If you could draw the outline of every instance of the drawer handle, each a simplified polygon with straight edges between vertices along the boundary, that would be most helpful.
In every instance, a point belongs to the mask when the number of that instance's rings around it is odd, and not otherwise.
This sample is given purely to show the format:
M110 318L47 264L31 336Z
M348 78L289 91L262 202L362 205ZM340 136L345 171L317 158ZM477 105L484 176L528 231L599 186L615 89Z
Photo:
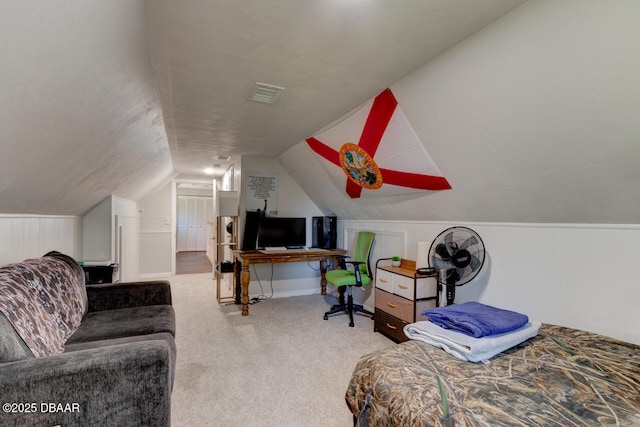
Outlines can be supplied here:
M397 327L392 325L388 323L386 323L386 325L389 329L396 330L397 328Z
M397 305L389 302L387 303L388 307L393 308L397 308Z
M390 281L382 278L381 278L378 280L383 283L387 283Z
M398 284L399 288L404 289L409 289L409 287L405 285L399 285Z

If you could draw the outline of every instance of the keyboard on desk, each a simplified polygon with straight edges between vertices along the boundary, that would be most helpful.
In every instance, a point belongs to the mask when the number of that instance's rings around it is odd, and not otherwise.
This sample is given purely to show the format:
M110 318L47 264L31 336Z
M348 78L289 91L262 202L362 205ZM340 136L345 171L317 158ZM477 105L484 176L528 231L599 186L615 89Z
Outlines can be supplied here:
M258 249L258 253L259 252L267 254L275 253L286 252L288 249L285 247L264 247L266 248Z
M290 253L303 252L308 252L309 250L318 251L324 251L324 249L316 248L311 248L299 246L294 247L266 247L257 251L264 254Z

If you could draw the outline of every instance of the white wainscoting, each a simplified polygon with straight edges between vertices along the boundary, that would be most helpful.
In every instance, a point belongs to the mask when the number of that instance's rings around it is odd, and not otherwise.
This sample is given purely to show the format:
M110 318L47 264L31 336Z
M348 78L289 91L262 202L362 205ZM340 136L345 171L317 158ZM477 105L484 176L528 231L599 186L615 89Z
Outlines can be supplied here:
M154 231L140 232L140 279L147 279L171 276L171 259L172 255L170 250L173 237L171 232Z
M533 319L586 330L640 344L640 283L638 279L640 260L640 225L538 224L417 222L383 221L364 221L339 220L338 225L339 246L344 246L358 230L374 231L377 235L372 263L379 258L397 255L399 242L404 242L399 255L415 261L418 241L431 241L442 231L452 226L461 225L474 229L484 241L488 256L482 271L474 281L458 289L456 302L474 300L526 313ZM369 291L361 301L369 308L373 307L373 297Z
M39 257L52 250L56 250L69 255L77 259L82 255L82 217L74 216L49 216L0 214L0 265L19 262L25 259Z
M141 279L168 277L172 275L172 261L175 256L172 243L175 239L170 218L163 216L141 216L140 219L139 253L140 266L139 271Z

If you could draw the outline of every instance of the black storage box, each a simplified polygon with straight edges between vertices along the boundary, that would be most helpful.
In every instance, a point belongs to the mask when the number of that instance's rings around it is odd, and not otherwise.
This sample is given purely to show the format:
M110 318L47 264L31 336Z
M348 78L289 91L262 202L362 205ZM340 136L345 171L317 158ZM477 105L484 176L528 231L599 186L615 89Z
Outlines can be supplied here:
M112 283L117 280L117 274L118 264L112 264L105 266L99 266L83 265L82 267L85 273L85 284L93 284Z
M224 273L233 272L234 270L234 263L230 261L222 261L220 264L220 272Z

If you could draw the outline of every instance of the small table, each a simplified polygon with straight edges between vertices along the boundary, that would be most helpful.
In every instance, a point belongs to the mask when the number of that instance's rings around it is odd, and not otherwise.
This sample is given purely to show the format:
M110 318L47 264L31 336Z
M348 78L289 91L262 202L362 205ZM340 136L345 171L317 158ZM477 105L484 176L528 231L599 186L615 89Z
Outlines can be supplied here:
M347 251L343 249L323 249L312 248L305 250L291 250L266 253L255 250L249 251L232 251L237 262L236 270L240 264L240 271L236 271L236 278L240 274L241 292L242 316L248 316L249 312L249 292L250 274L249 265L254 264L300 262L319 261L321 274L321 294L326 296L326 282L327 261L333 260L338 261L340 257L346 255Z

